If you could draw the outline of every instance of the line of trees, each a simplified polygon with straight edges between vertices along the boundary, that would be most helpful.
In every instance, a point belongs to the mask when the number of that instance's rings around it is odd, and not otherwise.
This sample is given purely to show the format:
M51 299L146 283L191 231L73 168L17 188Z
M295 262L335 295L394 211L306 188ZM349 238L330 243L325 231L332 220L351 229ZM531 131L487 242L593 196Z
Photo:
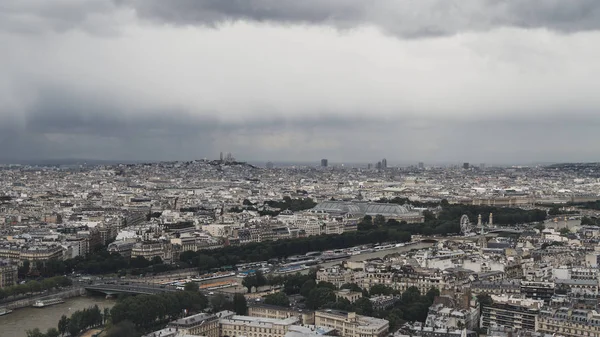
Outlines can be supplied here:
M58 323L58 328L52 328L43 334L38 328L27 331L27 337L56 337L67 334L71 336L77 336L85 330L103 325L107 325L106 337L131 337L138 336L144 332L150 331L165 323L192 313L201 312L209 307L209 301L202 293L198 292L198 286L194 283L187 283L184 291L152 295L124 296L120 297L116 305L111 309L105 308L102 313L97 305L83 310L74 312L70 318L63 314ZM222 294L211 298L210 305L213 312L224 310L231 310L241 315L247 314L248 308L246 300L243 294L235 294L232 302Z
M593 226L600 225L600 219L599 219L595 217L591 217L584 216L581 220L581 225L584 226L589 225Z
M60 275L69 274L76 271L77 272L94 275L99 274L118 273L123 277L128 270L132 274L158 273L171 270L178 267L169 264L165 264L160 257L156 257L151 260L148 260L141 256L130 259L124 257L117 253L110 253L104 247L96 252L83 256L78 256L74 258L65 260L60 260L52 259L44 262L44 264L36 268L42 277L50 277L56 275ZM24 266L21 277L25 277L29 275Z
M408 242L412 239L410 233L392 227L388 228L375 228L371 230L359 232L348 232L337 235L327 235L311 236L306 238L290 239L247 244L239 246L231 246L210 250L204 250L196 252L187 251L180 254L180 260L192 266L197 267L203 272L223 266L229 266L245 262L265 261L274 258L284 258L292 255L305 254L312 251L322 251L383 242Z
M3 299L12 296L30 293L36 293L44 291L51 290L57 288L67 287L72 285L72 281L68 278L63 276L57 276L55 277L47 278L40 281L34 280L29 281L25 283L7 287L0 289L0 299Z
M125 321L131 321L140 331L147 331L161 323L182 317L185 309L188 312L198 312L208 307L208 300L204 295L197 291L182 291L180 292L168 293L157 295L145 295L129 296L121 298L110 311L111 321L115 325Z
M77 336L84 331L88 329L98 327L106 323L108 312L108 308L105 308L104 315L98 306L95 305L86 309L75 311L69 319L66 315L62 316L58 323L58 328L49 328L46 333L43 333L37 328L27 331L27 337L58 337L59 335L63 336L67 333L71 336Z

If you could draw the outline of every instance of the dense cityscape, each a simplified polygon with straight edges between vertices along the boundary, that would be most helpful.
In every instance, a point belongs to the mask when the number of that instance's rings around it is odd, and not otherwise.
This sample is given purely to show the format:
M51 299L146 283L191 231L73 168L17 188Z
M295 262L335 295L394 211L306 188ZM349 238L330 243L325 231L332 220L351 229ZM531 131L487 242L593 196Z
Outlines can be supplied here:
M600 337L600 97L597 84L600 71L600 0L0 0L0 333L0 337Z
M599 279L598 266L600 164L494 167L463 165L388 167L386 160L360 167L330 166L325 158L319 165L276 167L271 162L262 167L239 162L229 155L213 160L104 165L5 165L1 170L0 306L1 320L31 308L57 308L80 296L102 303L64 315L49 327L22 326L14 335L42 336L96 334L111 336L221 336L293 337L331 335L354 337L411 336L541 335L550 334L596 336Z

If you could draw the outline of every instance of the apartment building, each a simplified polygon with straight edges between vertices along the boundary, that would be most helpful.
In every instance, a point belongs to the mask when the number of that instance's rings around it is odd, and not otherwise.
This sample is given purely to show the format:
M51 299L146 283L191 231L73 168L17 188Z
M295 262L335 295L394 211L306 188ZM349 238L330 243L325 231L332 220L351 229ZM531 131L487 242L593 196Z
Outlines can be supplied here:
M594 310L590 310L572 309L564 307L553 310L542 310L538 318L537 331L545 334L552 335L570 337L579 337L583 336L590 337L600 337L600 314Z
M143 257L147 260L151 260L155 257L159 257L163 260L165 260L165 248L163 243L157 242L139 242L135 243L131 249L131 259L139 256Z
M26 260L31 262L38 261L44 261L52 259L56 259L63 260L63 247L56 244L51 245L37 245L23 246L9 245L0 247L0 258L3 258L18 261L20 265Z
M482 305L481 327L487 328L500 326L511 329L514 331L535 331L538 313L544 304L544 300L539 300L511 297L505 295L501 296L492 295L493 305Z
M537 281L527 281L523 280L521 283L521 294L525 295L525 297L533 299L542 300L549 304L555 292L555 282Z
M16 284L18 280L18 266L6 263L0 263L0 288L12 286Z
M275 319L286 319L292 317L298 317L300 324L306 325L310 325L314 324L314 311L304 309L298 309L290 307L286 307L271 305L260 303L256 303L250 305L248 309L248 315L252 317L261 317Z
M473 294L492 294L496 295L509 294L521 294L521 286L519 280L504 280L502 281L493 282L485 281L475 281L470 284L470 289Z
M364 277L358 285L365 289L370 289L374 285L378 284L382 284L387 286L394 287L393 283L395 283L395 274L392 272L384 272L377 271L373 272L368 272L364 274Z
M125 240L117 241L110 243L107 248L110 253L117 253L126 258L130 258L132 253L133 246L135 245L135 241L130 240Z
M330 268L320 269L317 273L316 277L318 282L329 282L333 284L337 287L339 287L347 283L355 283L361 285L362 281L365 276L365 272L355 272L351 270L338 267L334 267Z
M436 288L440 290L452 288L455 281L451 275L445 274L441 271L436 269L416 268L409 266L403 266L400 272L396 273L394 277L394 282L393 287L402 292L406 291L410 287L417 287L422 294L424 294L432 288Z
M348 289L341 289L343 290L336 291L335 294L336 298L338 299L342 298L347 300L351 303L353 303L357 300L363 297L363 296L362 292L358 292L352 291Z
M168 324L168 327L186 334L210 337L220 337L220 329L219 320L224 317L232 316L233 312L220 312L216 314L208 314L202 313L186 317L173 321Z
M382 337L388 335L389 323L387 320L358 315L355 313L328 309L326 310L320 310L315 312L315 325L318 326L333 328L343 337Z
M299 318L294 316L283 319L277 319L260 317L233 315L220 319L221 336L236 337L244 336L247 337L284 337L292 325L299 323Z

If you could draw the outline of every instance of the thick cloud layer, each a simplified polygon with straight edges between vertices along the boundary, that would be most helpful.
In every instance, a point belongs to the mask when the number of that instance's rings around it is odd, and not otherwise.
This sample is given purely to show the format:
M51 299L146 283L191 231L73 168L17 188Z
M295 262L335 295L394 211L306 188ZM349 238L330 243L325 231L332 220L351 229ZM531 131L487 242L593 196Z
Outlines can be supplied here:
M338 162L374 161L386 157L391 162L480 162L497 163L577 160L594 161L599 153L600 97L595 91L599 70L600 38L597 1L435 1L431 0L317 1L248 1L58 0L51 2L28 0L0 1L0 120L0 159L66 158L158 160L215 157L223 150L245 160L318 161L322 156Z
M373 25L381 28L385 31L404 37L416 37L438 35L450 35L465 32L487 30L500 27L542 28L566 32L598 29L600 25L600 2L593 0L546 0L542 1L520 0L375 0L371 1L355 0L243 0L174 0L170 1L154 0L135 0L129 3L142 16L174 24L200 24L216 26L223 22L240 20L249 21L297 24L319 24L330 25L341 28L349 28L365 25Z

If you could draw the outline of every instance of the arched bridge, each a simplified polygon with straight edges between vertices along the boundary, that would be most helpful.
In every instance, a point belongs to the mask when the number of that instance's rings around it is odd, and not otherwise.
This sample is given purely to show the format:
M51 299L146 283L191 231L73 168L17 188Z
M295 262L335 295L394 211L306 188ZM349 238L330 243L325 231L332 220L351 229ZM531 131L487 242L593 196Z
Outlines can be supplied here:
M86 285L85 288L88 291L98 292L103 293L107 295L126 294L141 294L152 295L156 294L172 292L176 291L176 289L172 287L161 286L157 285L135 283L123 284L119 284L100 283L96 284Z
M496 229L491 229L486 233L494 234L498 234L502 233L509 234L519 234L523 232L522 230L519 230L507 228L494 228Z

